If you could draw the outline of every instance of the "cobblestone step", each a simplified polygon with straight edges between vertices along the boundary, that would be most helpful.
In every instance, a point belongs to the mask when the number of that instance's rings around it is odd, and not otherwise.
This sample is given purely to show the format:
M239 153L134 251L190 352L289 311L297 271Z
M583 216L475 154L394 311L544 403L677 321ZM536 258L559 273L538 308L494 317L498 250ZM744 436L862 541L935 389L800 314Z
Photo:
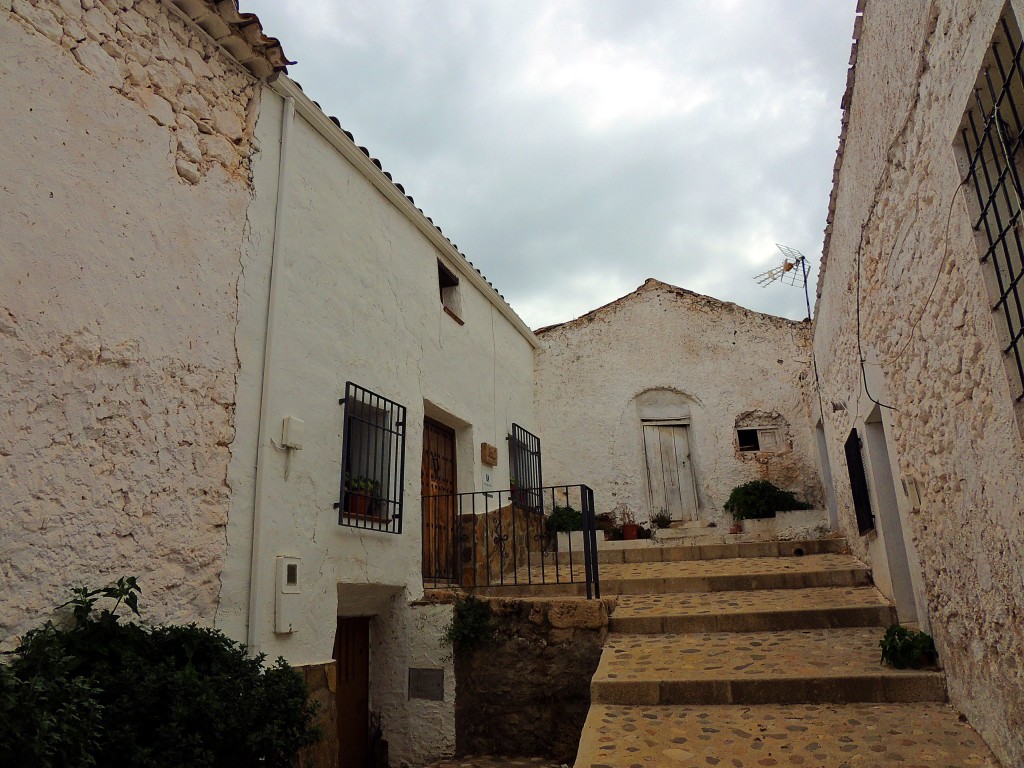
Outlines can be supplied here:
M887 626L897 621L894 607L873 587L817 587L819 588L628 596L621 596L610 621L610 630L614 632L641 633L731 632L775 631L794 629Z
M761 768L765 766L802 766L806 768L915 768L954 768L998 766L987 747L969 725L960 721L956 712L945 703L879 704L744 706L623 706L594 704L585 725L575 768L632 768L636 766L670 766L674 768Z
M598 564L611 564L710 560L757 557L796 556L831 553L843 553L848 551L845 538L834 538L785 541L765 541L682 545L677 542L656 540L637 542L633 546L614 549L598 549ZM582 558L582 552L577 546L572 553L565 551L556 554L561 565L568 564L571 560L578 561Z
M879 664L880 628L746 633L699 633L674 635L610 634L591 685L592 703L649 705L666 704L718 704L896 702L946 701L945 677L938 671L896 670Z
M603 596L703 592L738 590L790 589L865 586L870 584L870 570L849 554L821 554L798 557L756 557L712 560L609 564L600 568L601 591ZM507 578L506 586L478 589L481 594L542 597L585 594L584 568L579 566L553 568L549 566L525 569Z

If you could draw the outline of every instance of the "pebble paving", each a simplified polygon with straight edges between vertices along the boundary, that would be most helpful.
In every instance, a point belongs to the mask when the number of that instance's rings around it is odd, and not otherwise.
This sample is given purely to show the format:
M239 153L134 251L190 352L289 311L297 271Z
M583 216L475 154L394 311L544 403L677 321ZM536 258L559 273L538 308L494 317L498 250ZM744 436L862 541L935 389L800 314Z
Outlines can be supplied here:
M852 555L829 553L799 557L762 557L721 559L713 560L606 564L599 569L602 585L612 586L633 580L647 582L671 579L681 580L688 579L698 580L719 577L750 577L784 575L806 576L854 573L863 576L862 584L867 584L868 569ZM564 566L556 568L550 564L543 569L539 566L523 570L518 578L522 581L547 582L581 581L585 577L583 566Z
M917 704L773 705L767 706L709 706L701 707L592 705L575 768L708 768L760 768L774 766L797 766L805 768L998 768L998 764L975 732L947 704Z
M470 757L455 758L431 764L428 768L563 768L562 764L545 758L527 757L474 756Z
M650 635L638 634L613 634L609 636L594 679L663 680L753 677L882 675L905 676L915 674L910 670L896 670L879 663L879 629L873 627L835 630L800 630L781 632L744 633L699 633Z
M655 595L622 596L615 611L615 618L628 618L639 616L715 615L751 612L780 612L819 609L844 609L854 607L889 607L888 601L873 587L824 587L819 588L699 593L671 593Z

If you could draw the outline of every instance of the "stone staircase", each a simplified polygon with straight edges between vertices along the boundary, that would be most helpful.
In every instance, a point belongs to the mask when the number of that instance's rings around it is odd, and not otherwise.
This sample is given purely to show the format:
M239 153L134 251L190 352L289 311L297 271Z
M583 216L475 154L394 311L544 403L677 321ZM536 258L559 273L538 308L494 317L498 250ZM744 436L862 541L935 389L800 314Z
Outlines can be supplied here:
M741 768L767 766L866 768L873 766L998 766L985 744L946 702L944 674L933 670L895 670L879 664L879 638L896 617L894 609L872 585L868 568L847 553L843 539L659 546L599 552L602 594L621 596L610 621L610 633L591 685L591 707L580 743L575 768L707 767Z

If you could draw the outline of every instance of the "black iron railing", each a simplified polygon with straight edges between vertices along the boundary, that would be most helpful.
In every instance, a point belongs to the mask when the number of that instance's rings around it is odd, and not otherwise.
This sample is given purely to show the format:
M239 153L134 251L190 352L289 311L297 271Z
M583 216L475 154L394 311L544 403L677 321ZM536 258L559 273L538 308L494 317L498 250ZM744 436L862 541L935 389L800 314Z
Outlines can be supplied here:
M584 485L563 485L423 497L423 575L425 588L490 588L553 585L578 585L588 598L600 597L593 490ZM579 513L581 529L559 536L549 521L555 508L561 508L561 518L574 517L565 507ZM575 588L562 586L561 592L573 593Z

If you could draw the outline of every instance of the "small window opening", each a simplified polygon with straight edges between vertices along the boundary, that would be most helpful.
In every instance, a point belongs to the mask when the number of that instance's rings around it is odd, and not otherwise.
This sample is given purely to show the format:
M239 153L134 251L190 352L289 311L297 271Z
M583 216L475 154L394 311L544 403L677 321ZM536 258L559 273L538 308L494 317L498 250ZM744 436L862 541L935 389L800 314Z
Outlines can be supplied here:
M289 563L286 567L286 584L289 586L294 586L298 584L298 565L294 563Z
M440 298L444 311L461 325L464 321L461 319L462 309L459 288L459 277L438 259L438 281Z
M738 443L740 451L756 451L760 450L760 442L758 436L758 430L754 429L739 429L737 432Z

